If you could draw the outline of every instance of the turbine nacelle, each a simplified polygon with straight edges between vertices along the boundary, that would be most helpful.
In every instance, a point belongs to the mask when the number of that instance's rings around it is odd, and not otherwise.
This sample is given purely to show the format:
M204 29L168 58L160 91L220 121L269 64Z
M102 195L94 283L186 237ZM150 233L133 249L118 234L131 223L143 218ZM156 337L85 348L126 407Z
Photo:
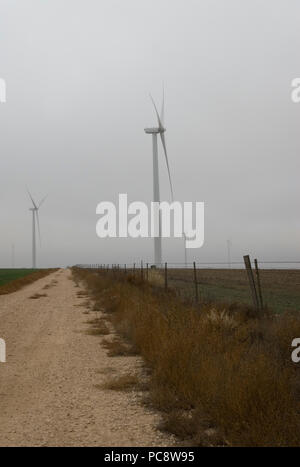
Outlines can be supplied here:
M145 133L148 134L158 134L163 133L167 130L166 129L162 127L160 128L148 128L144 129Z

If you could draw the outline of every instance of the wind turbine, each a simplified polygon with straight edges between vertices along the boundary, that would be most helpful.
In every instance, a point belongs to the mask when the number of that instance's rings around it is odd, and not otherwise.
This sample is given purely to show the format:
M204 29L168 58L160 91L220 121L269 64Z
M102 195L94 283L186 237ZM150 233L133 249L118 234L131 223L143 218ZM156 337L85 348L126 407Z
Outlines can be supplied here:
M14 242L11 246L11 268L14 269L15 267L15 246Z
M151 95L150 96L152 102L154 107L158 122L158 127L151 128L147 128L144 130L146 134L152 134L153 156L153 201L156 203L160 203L159 175L158 154L158 145L157 136L160 135L161 142L163 147L164 154L167 167L170 186L172 199L173 202L173 190L168 159L165 139L164 114L164 92L163 97L162 103L161 114L159 115L156 105ZM158 232L158 236L154 237L154 261L155 265L160 266L162 265L161 226L161 215L159 211L158 220L159 225L154 229Z
M41 238L40 229L39 216L38 212L40 207L43 203L45 200L47 196L43 198L39 204L37 205L34 200L29 190L27 190L33 205L33 207L29 209L32 213L32 269L36 269L36 223L37 223L39 238L40 244L41 246Z

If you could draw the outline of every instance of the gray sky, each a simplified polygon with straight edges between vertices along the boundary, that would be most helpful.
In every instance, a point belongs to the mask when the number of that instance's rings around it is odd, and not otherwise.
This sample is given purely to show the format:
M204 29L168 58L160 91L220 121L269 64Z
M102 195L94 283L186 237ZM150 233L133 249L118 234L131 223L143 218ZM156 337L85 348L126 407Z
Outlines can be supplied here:
M37 201L49 192L49 197L41 209L42 249L38 248L38 264L44 267L84 262L121 263L152 259L153 240L98 239L96 235L96 205L102 200L115 201L119 193L128 193L129 200L151 201L152 195L152 160L151 137L144 133L144 127L155 125L155 117L148 95L150 90L160 105L162 81L166 89L166 136L176 199L183 201L204 201L206 205L205 244L201 250L190 250L188 259L200 261L226 260L226 239L231 238L233 260L240 260L243 254L249 253L261 259L300 259L299 161L300 145L300 105L293 104L290 97L292 79L300 76L300 2L295 0L117 0L0 0L0 77L7 81L7 104L0 104L0 206L1 220L0 243L0 267L11 266L11 244L15 242L16 266L31 266L31 216L26 184ZM173 240L163 242L164 260L176 262L184 260L183 241ZM170 199L166 167L160 149L161 187L162 199Z

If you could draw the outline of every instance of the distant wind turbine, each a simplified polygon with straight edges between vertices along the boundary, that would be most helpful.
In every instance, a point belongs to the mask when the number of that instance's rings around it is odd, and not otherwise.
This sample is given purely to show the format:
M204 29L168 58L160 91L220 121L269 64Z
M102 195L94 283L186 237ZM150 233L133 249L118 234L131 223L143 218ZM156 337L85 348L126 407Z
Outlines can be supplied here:
M32 210L32 268L36 270L36 222L37 224L40 244L41 246L41 236L40 229L39 216L39 212L38 214L39 209L44 202L47 196L43 198L39 204L37 205L34 200L29 190L27 190L30 198L32 202L33 206L30 210L31 212Z
M13 243L11 247L11 266L13 270L15 267L15 244Z
M172 199L173 202L173 190L171 177L166 146L165 135L166 130L164 126L164 92L163 97L162 105L161 114L159 115L156 105L151 95L150 96L152 102L155 110L158 122L158 127L150 128L146 128L145 131L146 134L152 134L153 154L153 202L160 203L159 175L158 154L158 148L157 135L159 134L163 148L167 167L170 186ZM157 226L158 236L154 238L154 259L155 265L160 266L162 265L161 225L161 216L159 212L158 221L159 225Z

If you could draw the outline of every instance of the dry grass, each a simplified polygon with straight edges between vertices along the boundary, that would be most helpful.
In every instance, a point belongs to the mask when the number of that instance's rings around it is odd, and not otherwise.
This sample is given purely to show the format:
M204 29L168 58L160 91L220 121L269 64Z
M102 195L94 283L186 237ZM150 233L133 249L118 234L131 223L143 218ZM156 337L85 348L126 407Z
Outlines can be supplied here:
M129 374L125 374L120 376L111 378L101 385L97 385L101 389L105 389L119 391L128 391L133 390L138 386L139 382L137 376Z
M88 324L92 325L92 328L87 331L88 336L89 335L98 336L109 335L110 333L110 331L107 325L103 320L99 319L89 320Z
M115 368L111 367L106 367L102 368L94 371L98 374L107 375L109 374L110 376L112 373L116 373L118 371Z
M164 276L161 270L152 268L154 269L148 269L148 279L153 285L164 286Z
M9 294L15 292L39 279L40 279L58 270L58 268L54 268L56 269L45 269L36 271L21 278L13 280L4 285L0 287L0 295Z
M112 357L123 356L131 356L136 355L136 351L133 346L126 343L118 337L114 337L112 340L103 339L102 344L103 347L108 350L108 356Z
M90 308L90 303L92 303L88 300L85 300L84 302L77 304L76 304L73 306L80 307Z
M28 298L33 299L37 299L49 296L45 293L36 293L32 295Z
M300 367L291 362L291 343L293 338L300 336L300 314L284 314L279 317L268 315L257 316L250 308L241 305L229 306L209 305L201 307L201 312L189 305L181 303L178 297L161 293L152 285L143 284L137 280L80 270L74 270L75 275L86 282L92 298L106 310L115 328L125 339L125 343L117 338L110 341L104 339L103 343L111 355L124 355L128 342L132 342L135 350L140 353L151 370L149 399L152 405L164 413L163 428L174 433L190 445L269 446L300 446Z
M76 295L78 295L76 296L80 298L83 297L87 297L88 295L89 294L85 291L78 291Z

